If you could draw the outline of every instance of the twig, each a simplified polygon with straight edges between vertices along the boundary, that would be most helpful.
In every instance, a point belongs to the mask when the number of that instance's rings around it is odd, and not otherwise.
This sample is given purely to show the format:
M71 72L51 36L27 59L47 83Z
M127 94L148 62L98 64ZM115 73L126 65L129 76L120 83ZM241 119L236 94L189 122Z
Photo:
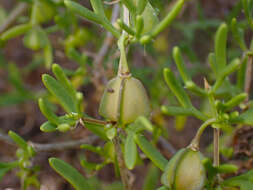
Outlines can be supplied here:
M169 142L167 142L169 141L162 136L160 136L158 140L159 144L160 142L162 146L169 152L173 155L178 151L174 148L174 146ZM149 134L151 134L150 132Z
M174 155L176 152L176 150L164 137L160 136L158 140L162 145L166 150L167 148L167 152L168 151L172 154Z
M5 18L5 22L0 26L0 34L2 33L10 27L16 20L19 16L27 10L28 6L28 4L26 3L19 3L10 14L6 20Z
M68 142L60 142L56 143L42 144L29 141L28 144L32 146L35 150L36 152L47 151L59 151L69 149L73 149L78 148L81 144L85 144L87 143L91 144L95 141L99 139L99 137L95 135L91 135L83 139L67 141ZM13 146L16 146L17 148L17 144L14 143L10 137L2 133L0 133L0 141L3 141Z
M99 139L99 137L95 135L92 135L85 138L79 140L75 140L64 142L55 143L43 144L36 143L32 142L28 142L31 146L35 148L35 150L39 152L42 151L48 151L46 152L53 151L59 151L68 149L72 149L79 148L80 145L88 143L91 144L95 141Z

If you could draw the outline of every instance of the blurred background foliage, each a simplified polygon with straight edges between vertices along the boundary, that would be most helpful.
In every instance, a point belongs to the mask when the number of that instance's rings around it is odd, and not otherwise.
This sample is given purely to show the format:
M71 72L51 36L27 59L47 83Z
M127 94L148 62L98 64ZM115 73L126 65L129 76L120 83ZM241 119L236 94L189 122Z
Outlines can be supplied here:
M72 83L84 96L84 103L83 108L88 115L98 118L98 105L106 82L116 74L119 60L119 53L115 40L102 28L78 17L65 8L61 0L0 0L0 27L4 23L13 10L21 4L25 4L25 9L12 25L20 25L32 22L32 27L25 28L25 33L9 40L1 40L0 57L0 129L2 133L12 130L23 136L26 140L43 143L50 142L56 142L84 138L91 133L81 128L67 134L51 133L43 133L38 129L45 119L40 112L37 105L37 99L41 97L47 97L52 104L56 100L48 94L42 84L41 77L43 73L51 74L50 67L53 62L62 66L65 72L70 78ZM163 115L160 110L160 106L164 104L171 105L177 105L175 98L166 86L163 78L162 69L168 66L174 70L177 76L176 66L172 58L172 48L176 45L180 47L189 73L197 84L204 87L204 76L211 82L214 78L207 61L208 53L214 49L214 34L220 24L224 21L230 26L233 18L237 18L238 24L243 32L248 47L252 36L252 29L248 28L247 20L242 10L242 3L238 0L190 0L171 27L162 32L153 42L142 46L138 44L129 47L128 62L133 75L142 81L148 92L152 106L152 113L151 120L156 127L155 136L163 135L172 145L176 149L186 146L191 140L200 124L198 120L187 116L168 117ZM253 140L253 129L249 126L238 132L233 130L223 139L224 151L222 159L239 165L239 173L253 168L253 148L244 146L244 136ZM53 155L66 160L80 170L77 160L84 153L88 159L94 161L99 161L96 155L88 151L78 150L70 150L65 152L43 152L33 161L42 166L39 175L41 184L52 189L72 189L48 167L47 158ZM90 179L94 184L98 184L98 189L121 189L116 181L113 167L106 166L94 177ZM159 174L148 162L135 169L136 177L135 183L137 188L149 182L144 180L143 174L148 173L147 178L154 174L153 179L158 179ZM233 39L230 27L228 38L228 62L243 54L243 51ZM151 0L152 4L161 18L167 13L172 4L172 0ZM15 153L15 149L1 141L0 146L0 161L10 161ZM8 187L16 188L20 185L13 171L3 178L0 184L0 190ZM212 132L208 131L204 136L201 147L206 154L210 154ZM192 96L192 103L204 111L207 111L205 100ZM105 6L106 16L111 17L114 5L109 4L110 0L105 0ZM86 7L92 8L88 1L77 1ZM104 44L108 45L105 55L101 54L101 50ZM172 154L161 148L162 153L169 158ZM60 115L63 111L60 107L53 107ZM33 14L34 6L38 9L37 14ZM103 142L97 141L95 145L99 145ZM147 184L145 190L150 189ZM107 185L112 183L114 187L110 186ZM252 0L249 6L253 6ZM149 174L147 170L153 170Z

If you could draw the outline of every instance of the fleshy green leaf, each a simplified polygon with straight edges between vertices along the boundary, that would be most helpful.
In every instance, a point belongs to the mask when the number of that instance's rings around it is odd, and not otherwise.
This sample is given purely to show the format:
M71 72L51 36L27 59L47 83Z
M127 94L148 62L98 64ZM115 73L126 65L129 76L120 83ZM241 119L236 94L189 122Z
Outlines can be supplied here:
M74 99L76 99L76 92L73 86L69 80L61 67L57 64L53 64L52 69L53 72L56 78L61 84L62 85L65 87L68 92L72 97Z
M191 115L196 117L201 120L203 120L203 121L207 119L207 117L201 112L194 108L187 108L171 106L162 106L161 109L161 111L165 114L172 116L181 115L187 116L191 116Z
M245 174L238 176L230 178L222 182L222 186L239 187L240 187L240 190L249 190L253 189L253 170L251 170Z
M188 75L189 71L188 73L184 63L182 55L179 48L178 47L174 47L173 50L173 57L178 69L180 73L180 75L185 82L187 81L191 81L191 77Z
M154 127L150 121L145 117L144 116L140 116L135 120L135 124L138 125L142 125L144 129L149 130L147 131L153 132L154 131Z
M231 164L223 164L219 166L218 167L217 169L219 173L233 173L237 171L238 169L239 168L235 165Z
M244 38L244 33L242 29L240 28L239 28L236 18L233 18L231 22L231 27L233 36L236 41L242 50L245 51L247 50L247 48Z
M32 26L29 22L29 24L23 24L15 26L5 32L1 35L0 34L0 38L2 41L6 41L8 40L16 37L25 33L32 28Z
M213 92L217 91L218 89L222 84L227 76L228 76L232 73L236 71L238 69L239 69L241 63L239 59L234 59L229 65L225 66L224 67L220 72L219 70L219 74L218 78L215 83L212 89Z
M239 115L238 117L232 119L234 120L230 121L233 123L237 123L249 125L253 125L253 107L251 107L251 108Z
M147 140L144 136L140 134L136 134L135 137L135 141L138 145L140 148L151 161L159 168L160 168L163 172L168 162L156 148L148 141Z
M165 69L164 70L164 77L167 84L170 88L174 94L177 98L180 104L184 107L192 107L192 105L189 97L188 96L180 83L175 77L172 71L168 68L167 68Z
M57 125L54 124L48 121L44 123L40 126L40 130L44 132L53 132L57 130Z
M53 62L53 49L49 41L48 42L46 46L45 46L44 50L43 54L44 52L44 63L46 68L49 69L51 66Z
M244 90L245 78L247 64L248 60L248 56L245 56L242 61L242 64L240 68L237 73L237 78L236 83L237 83L236 85L239 89Z
M77 14L89 20L102 25L115 36L118 38L120 37L120 34L118 30L104 17L97 14L96 14L85 7L77 3L70 0L65 0L64 2L66 6L67 7L72 11Z
M145 178L144 184L142 190L154 190L156 188L159 181L160 173L159 169L153 165L150 165L148 172Z
M44 74L42 77L42 80L47 89L57 98L59 102L65 110L66 112L70 113L72 112L77 113L77 103L71 96L65 88L59 82L49 75L48 74Z
M75 13L76 13L82 16L91 21L101 24L101 20L102 21L101 17L91 11L85 7L73 1L69 0L65 0L64 2L67 8L68 8Z
M104 17L105 19L105 16L103 4L101 0L90 0L92 7L95 13Z
M175 21L176 16L180 13L181 9L182 9L185 2L185 0L178 0L172 8L164 19L157 25L155 27L151 32L151 36L154 37L156 36L163 30L171 24L174 19Z
M190 90L196 94L202 96L206 95L206 92L195 84L192 80L190 75L188 73L184 63L183 58L181 54L180 49L178 47L174 47L173 52L173 57L177 66L177 68L179 71L180 75L182 78L185 84L185 87L189 90Z
M139 0L137 6L137 11L136 9L137 13L138 14L142 14L143 10L144 11L148 1L146 0Z
M105 125L91 122L87 121L89 120L85 120L83 121L86 128L91 131L95 134L102 138L102 139L107 140L108 140L108 138L106 134L106 132L104 128Z
M238 105L246 99L247 95L247 93L242 93L232 98L227 102L224 104L224 108L226 111L230 110L234 107Z
M65 179L77 190L92 190L92 188L84 177L74 168L72 166L61 160L56 158L50 158L49 161L51 167L59 174Z
M137 157L137 147L134 140L134 134L135 133L132 132L128 133L125 144L124 153L124 158L127 168L131 170L133 169L136 163Z
M244 9L244 12L250 27L253 29L253 28L252 13L251 13L249 5L249 0L242 0L242 4Z
M28 145L24 139L14 132L13 131L9 131L8 134L17 145L21 148L25 150L27 150L28 146Z
M41 97L38 101L39 107L44 116L48 119L48 122L49 120L52 124L59 125L60 123L59 119L55 113L54 113L49 104L50 103L46 102L48 101L42 98Z
M221 24L217 32L216 31L215 40L215 55L216 63L215 68L219 76L220 71L221 71L225 68L226 64L227 61L225 60L227 59L226 54L227 35L228 29L227 25L225 23Z

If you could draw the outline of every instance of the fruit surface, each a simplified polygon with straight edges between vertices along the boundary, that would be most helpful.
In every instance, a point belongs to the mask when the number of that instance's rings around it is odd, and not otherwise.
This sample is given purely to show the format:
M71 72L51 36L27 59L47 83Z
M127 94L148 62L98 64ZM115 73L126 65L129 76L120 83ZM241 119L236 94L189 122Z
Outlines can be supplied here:
M118 121L123 124L127 124L133 122L137 117L142 115L146 116L150 113L150 109L148 97L144 87L140 81L132 77L125 78L118 76L110 80L104 92L103 96L101 100L99 111L100 115L111 121Z
M201 159L202 161L202 156L200 152L191 150L192 149L186 148L177 152L177 153L169 162L162 177L162 183L166 186L174 190L202 190L204 186L205 178L206 178L204 166L202 164Z

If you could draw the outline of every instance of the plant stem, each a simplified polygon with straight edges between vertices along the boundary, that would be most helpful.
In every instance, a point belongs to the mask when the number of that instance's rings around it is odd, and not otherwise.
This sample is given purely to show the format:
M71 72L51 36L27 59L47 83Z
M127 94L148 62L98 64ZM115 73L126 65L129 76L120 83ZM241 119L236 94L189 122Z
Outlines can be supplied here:
M118 71L118 75L120 76L129 75L129 70L128 65L127 63L125 42L127 38L127 34L126 31L123 31L121 36L119 40L118 41L118 46L120 50L120 62ZM123 20L126 26L129 26L129 10L123 4Z
M214 148L213 153L213 164L214 166L218 166L219 164L219 143L220 129L215 126L213 126L214 130L213 135L213 144ZM212 114L214 117L214 118L218 119L219 116L215 105L215 99L212 90L209 85L207 81L205 79L205 88L208 92L208 97L212 112ZM217 179L219 180L219 175L217 175Z
M118 165L120 172L121 179L124 186L124 190L132 190L132 184L130 178L130 173L125 164L121 147L121 141L120 137L123 133L122 128L120 127L118 127L118 131L117 136L113 139L113 143L114 145L117 158Z
M199 150L199 146L200 138L204 131L209 125L213 124L216 120L215 118L212 118L208 120L203 123L199 128L194 138L188 147L191 148L191 149L196 151Z
M120 88L119 101L117 102L118 106L117 112L118 126L117 125L118 132L116 136L113 140L114 145L117 158L118 165L120 172L121 179L125 190L132 190L132 183L130 179L130 172L127 168L125 164L122 150L121 145L121 136L125 136L123 129L124 127L125 126L121 125L122 115L122 94L124 89L125 77L129 76L129 71L127 63L125 47L125 41L127 37L127 35L125 31L123 31L121 36L118 42L118 44L120 51L120 62L118 72L118 76L123 77L123 80L121 81ZM129 23L129 11L123 4L123 20L124 22L128 27Z

